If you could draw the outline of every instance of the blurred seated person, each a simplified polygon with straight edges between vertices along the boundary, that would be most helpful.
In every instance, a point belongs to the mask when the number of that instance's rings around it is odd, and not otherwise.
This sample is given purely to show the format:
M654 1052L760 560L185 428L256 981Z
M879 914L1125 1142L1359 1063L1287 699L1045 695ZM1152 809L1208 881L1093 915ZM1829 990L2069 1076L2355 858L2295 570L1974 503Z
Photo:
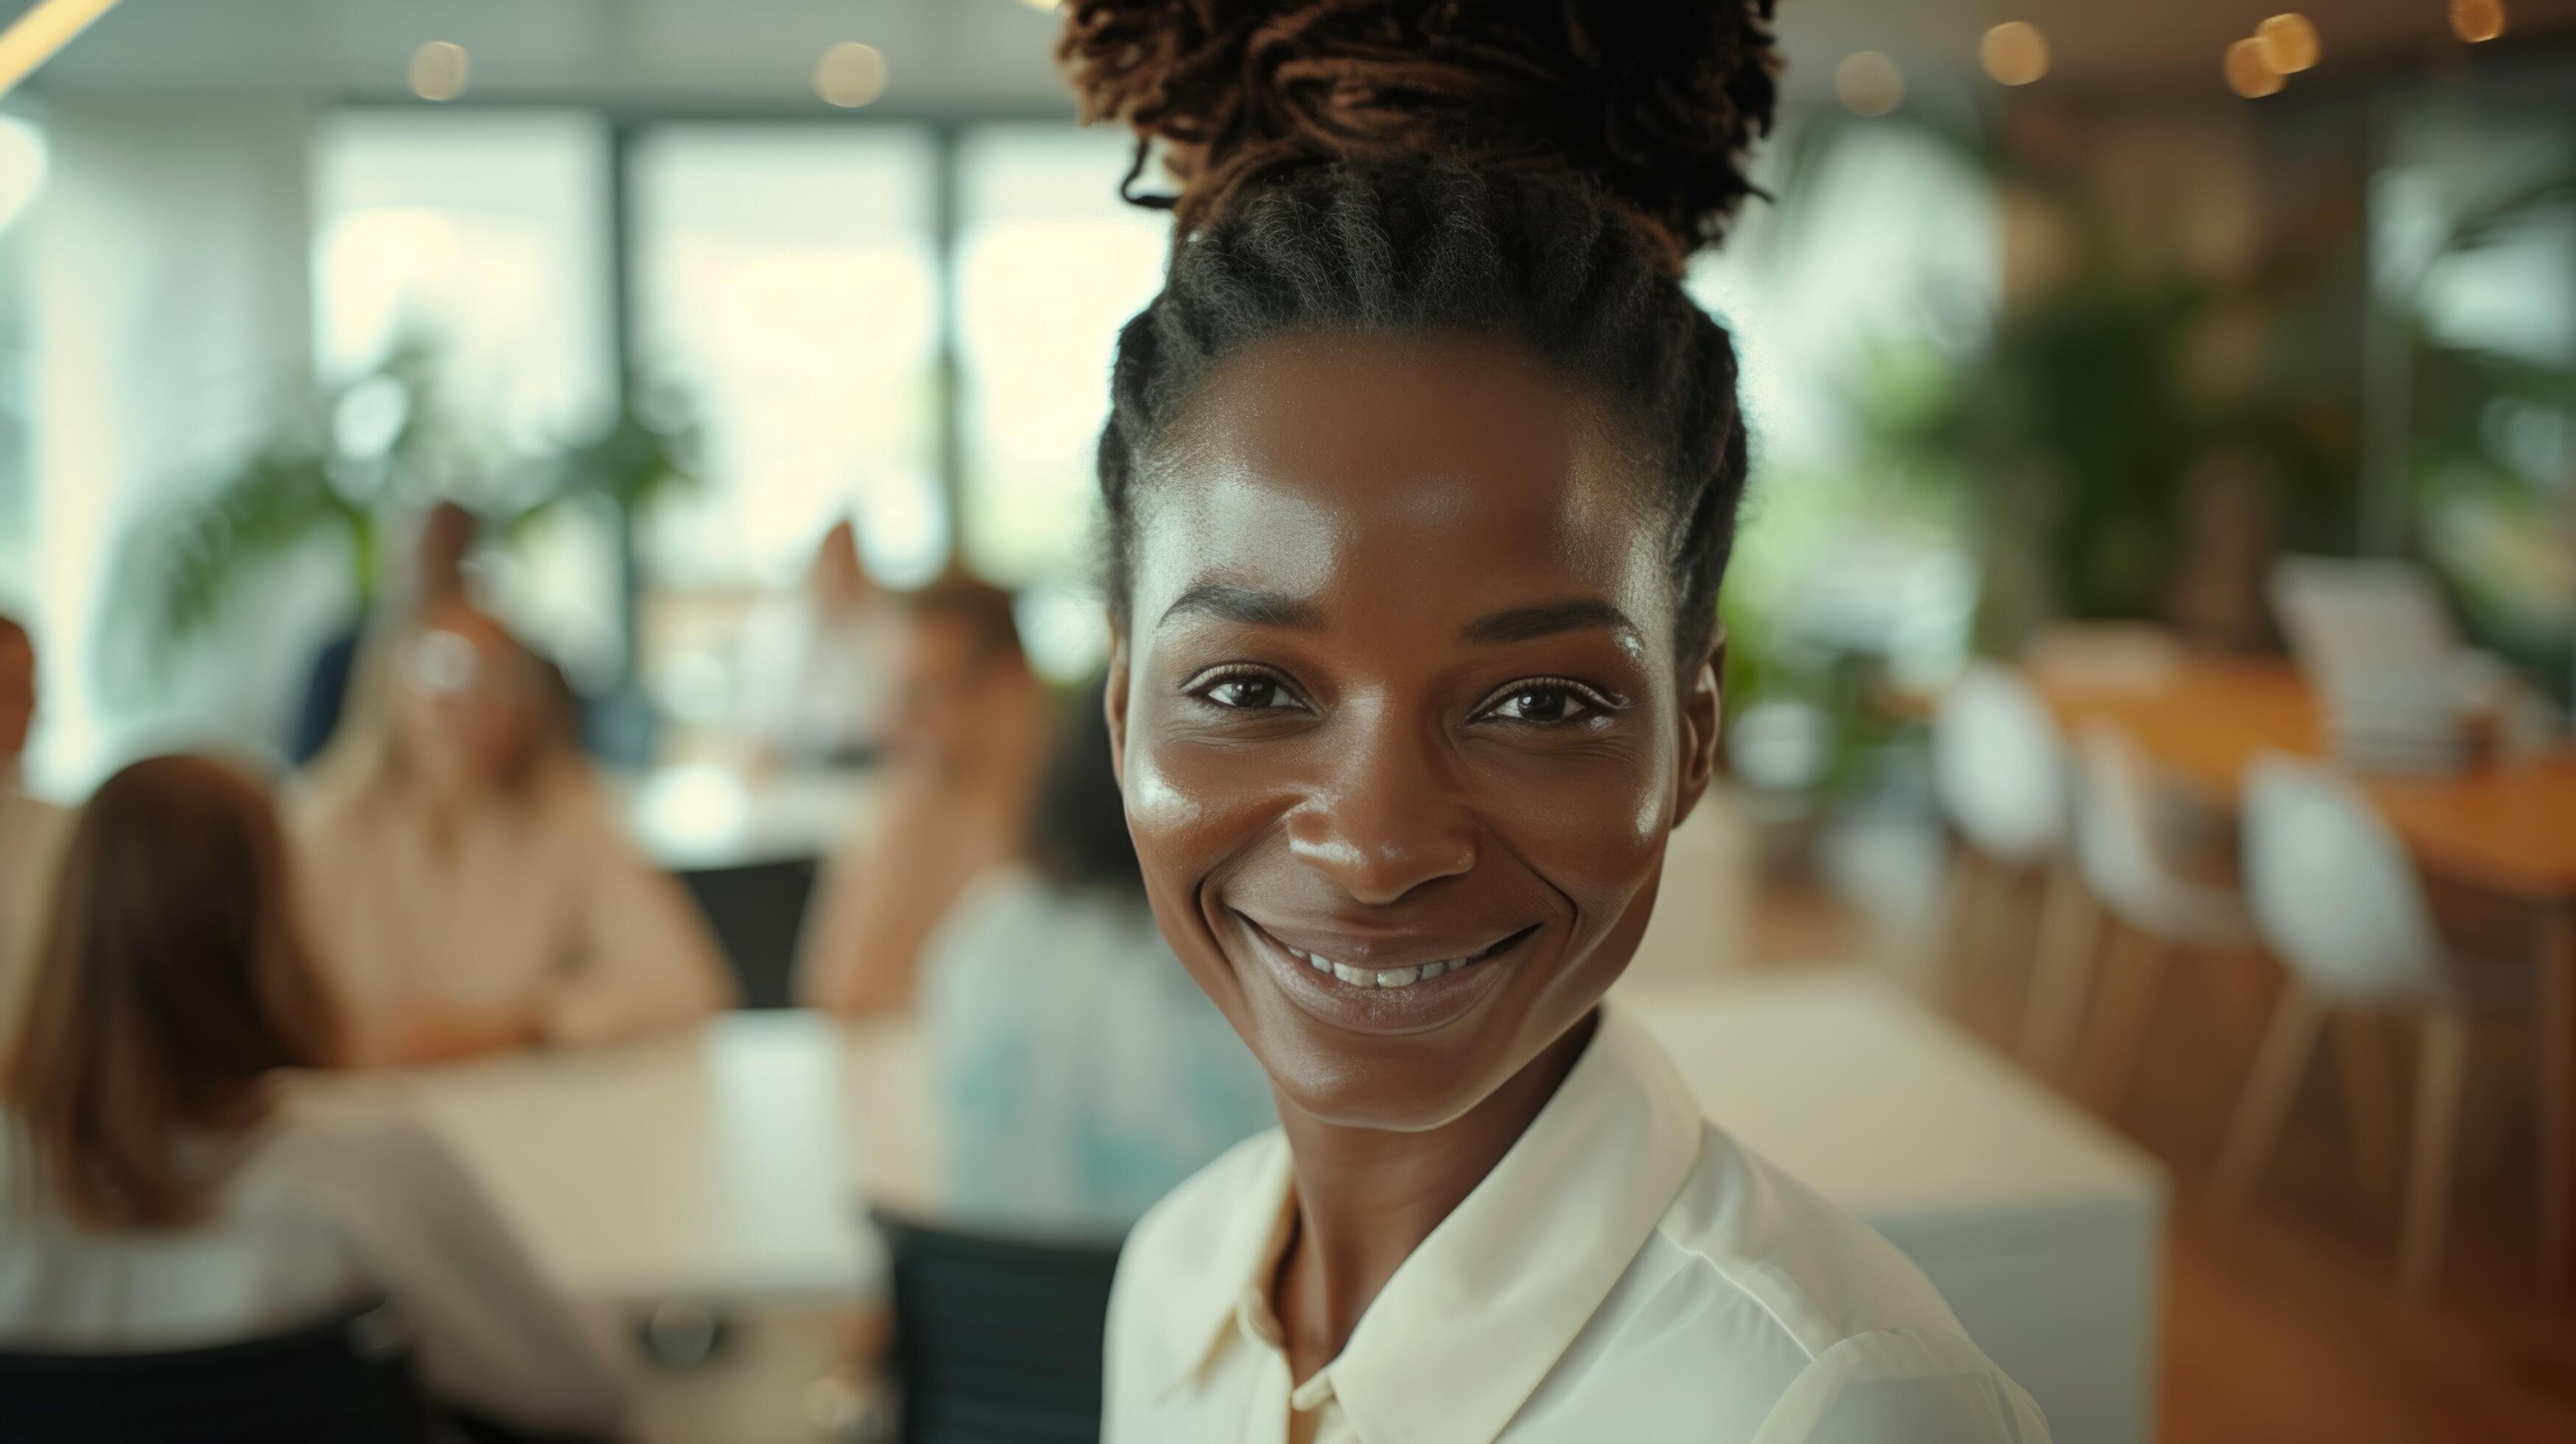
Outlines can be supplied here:
M0 1348L157 1353L275 1334L380 1298L399 1316L424 1387L436 1402L521 1430L608 1432L620 1425L630 1387L612 1335L593 1332L535 1266L487 1197L430 1130L404 1118L351 1116L297 1104L288 1072L331 1062L337 1042L328 993L297 931L284 843L268 798L255 782L210 759L177 755L132 764L101 786L71 836L19 1033L0 1070Z
M50 881L52 862L68 820L61 810L20 792L20 761L31 731L36 709L36 658L31 634L18 620L0 613L0 1038L13 1015L13 1004L23 987L26 957Z
M910 1006L922 944L969 881L1019 856L1047 746L1047 696L1023 655L1008 592L958 576L901 598L885 807L866 830L828 860L806 920L796 969L798 994L809 1005L850 1017Z
M1164 1194L1239 1141L1276 1124L1268 1078L1227 1021L1169 950L1149 908L1112 763L1108 728L1094 688L1091 703L1069 718L1043 782L1023 857L977 878L934 932L924 952L922 1005L933 1042L948 1208L977 1224L1120 1235Z
M358 616L327 640L316 654L297 713L287 756L299 768L317 759L337 733L367 631L383 617L467 599L465 568L479 535L480 523L472 511L457 503L442 500L423 516L413 550L414 574L396 582L390 595L378 605L378 617Z
M732 982L703 920L678 882L653 866L635 847L588 763L565 743L562 703L542 665L494 618L451 600L372 645L345 732L304 782L294 815L305 915L348 1025L348 1060L357 1067L411 1064L525 1046L593 1044L678 1026L732 1005Z
M746 712L743 723L763 762L801 767L873 762L884 745L890 698L894 623L886 597L874 583L860 556L854 524L844 519L826 531L803 586L795 594L778 599L754 614L744 642Z

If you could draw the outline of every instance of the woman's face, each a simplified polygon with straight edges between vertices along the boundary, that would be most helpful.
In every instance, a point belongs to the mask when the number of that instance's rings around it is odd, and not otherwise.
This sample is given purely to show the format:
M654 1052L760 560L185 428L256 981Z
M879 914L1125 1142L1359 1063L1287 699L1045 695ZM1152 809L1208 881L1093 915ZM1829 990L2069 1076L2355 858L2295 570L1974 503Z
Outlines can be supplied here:
M1231 357L1196 398L1138 497L1131 604L1108 699L1131 829L1162 930L1295 1106L1330 1122L1410 1130L1434 1127L1467 1112L1587 1013L1629 960L1653 904L1666 834L1704 789L1713 752L1717 691L1708 665L1679 668L1665 506L1592 405L1517 348L1488 341L1289 338Z
M494 785L510 773L534 746L541 724L541 694L533 660L496 621L463 608L436 608L403 646L397 689L397 723L402 749L423 782L441 790Z

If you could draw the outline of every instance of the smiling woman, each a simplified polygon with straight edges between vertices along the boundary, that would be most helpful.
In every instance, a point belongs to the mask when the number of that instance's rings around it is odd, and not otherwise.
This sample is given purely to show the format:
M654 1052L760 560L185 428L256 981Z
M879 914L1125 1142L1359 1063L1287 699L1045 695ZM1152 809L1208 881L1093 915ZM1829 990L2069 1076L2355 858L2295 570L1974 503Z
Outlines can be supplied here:
M1682 292L1681 261L1722 232L1774 99L1769 4L1610 7L1565 0L1350 0L1279 7L1221 0L1083 0L1062 48L1089 111L1127 121L1181 183L1166 287L1122 332L1101 459L1115 648L1107 704L1131 830L1162 931L1270 1074L1283 1130L1248 1142L1172 1195L1131 1236L1111 1313L1106 1426L1112 1440L1490 1439L2016 1441L2046 1437L2031 1401L1977 1352L1919 1273L1882 1240L1704 1123L1670 1063L1602 996L1628 963L1653 908L1667 836L1708 786L1718 717L1715 603L1747 466L1730 337Z

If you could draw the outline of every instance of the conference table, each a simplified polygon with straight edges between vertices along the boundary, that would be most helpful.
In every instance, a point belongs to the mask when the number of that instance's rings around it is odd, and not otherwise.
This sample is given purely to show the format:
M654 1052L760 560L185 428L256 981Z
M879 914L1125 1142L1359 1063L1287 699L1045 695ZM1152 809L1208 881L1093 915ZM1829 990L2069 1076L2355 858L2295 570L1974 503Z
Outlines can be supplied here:
M2556 1098L2576 1097L2576 749L2553 745L2531 753L2493 758L2454 776L2363 776L2360 783L2424 871L2529 907L2539 919L2542 1088ZM2232 812L2246 765L2267 749L2316 758L2325 754L2324 731L2317 701L2294 667L2282 661L2177 654L2145 667L2033 667L2031 679L2065 728L2104 721L2125 728L2169 780L2214 810ZM2545 1205L2544 1272L2562 1290L2576 1277L2576 1109L2567 1131L2544 1143L2542 1162Z
M852 1319L884 1305L888 1269L863 1213L870 1197L936 1216L940 1139L926 1039L908 1022L845 1025L805 1011L731 1013L682 1034L580 1053L542 1054L345 1080L328 1086L344 1103L409 1110L449 1140L552 1273L577 1297L636 1316L677 1303L722 1314L755 1339L769 1320ZM1802 970L1623 990L1615 996L1658 1030L1711 1113L1745 1142L1856 1211L1917 1257L1984 1348L2039 1398L2064 1437L2127 1444L2151 1438L2165 1187L2154 1165L2091 1120L1980 1050L1875 973ZM652 1437L734 1439L802 1438L798 1393L839 1360L819 1341L783 1373L728 1386L717 1369L669 1382L670 1407L695 1411L685 1424L645 1422Z

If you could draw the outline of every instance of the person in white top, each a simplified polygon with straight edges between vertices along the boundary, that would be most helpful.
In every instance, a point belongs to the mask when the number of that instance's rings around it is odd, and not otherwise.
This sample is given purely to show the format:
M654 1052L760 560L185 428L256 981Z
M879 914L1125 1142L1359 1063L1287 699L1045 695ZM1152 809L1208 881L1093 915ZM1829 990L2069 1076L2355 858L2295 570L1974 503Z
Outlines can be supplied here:
M0 613L0 1039L5 1037L27 974L25 960L41 915L55 856L68 820L63 810L19 791L20 761L32 729L37 703L37 667L31 635L18 620Z
M1704 1125L1648 1038L1600 1002L1630 960L1653 908L1670 830L1697 805L1714 770L1722 648L1714 606L1748 466L1731 339L1683 289L1684 259L1723 230L1776 94L1769 0L1697 5L1459 5L1436 0L1327 0L1238 8L1095 0L1071 11L1061 53L1087 113L1125 119L1179 183L1165 289L1121 334L1098 465L1110 527L1111 723L1130 829L1165 938L1267 1070L1283 1125L1180 1189L1129 1237L1108 1316L1104 1427L1112 1444L1187 1440L1642 1444L2030 1444L2047 1436L2036 1406L1967 1339L1918 1269L1868 1229Z
M861 557L854 523L844 519L826 530L802 588L755 611L743 634L744 731L764 763L814 767L872 760L885 744L895 686L896 607L870 576Z
M1022 858L983 874L959 898L924 947L922 1011L932 1043L943 1169L942 1212L985 1227L1117 1237L1170 1189L1241 1140L1275 1122L1266 1076L1172 954L1148 907L1107 750L1103 714L1095 704L1068 719L1050 760Z
M287 1331L349 1306L383 1301L408 1339L424 1390L438 1403L520 1430L611 1432L623 1422L631 1390L631 1361L542 1276L484 1195L432 1134L401 1119L337 1120L293 1106L288 1071L333 1061L337 1034L330 1001L296 929L284 843L266 795L248 778L204 757L161 757L132 765L104 783L76 825L21 1025L0 1069L0 1348L141 1353L222 1343Z
M300 783L292 819L306 925L346 1020L348 1062L363 1067L409 1064L519 1047L603 1043L681 1025L732 1005L734 985L703 919L678 882L652 865L632 842L588 765L560 737L537 662L495 619L451 600L371 643L345 735Z

